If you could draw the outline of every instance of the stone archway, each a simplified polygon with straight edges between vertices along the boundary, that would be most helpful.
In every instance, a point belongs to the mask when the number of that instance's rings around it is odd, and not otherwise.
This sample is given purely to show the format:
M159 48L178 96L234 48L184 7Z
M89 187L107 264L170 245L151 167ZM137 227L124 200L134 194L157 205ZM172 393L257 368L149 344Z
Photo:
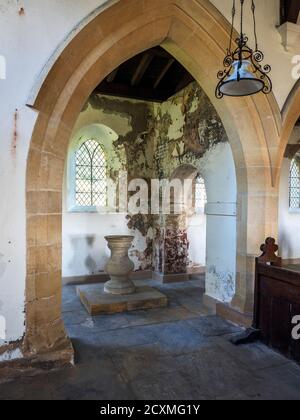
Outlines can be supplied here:
M300 78L296 83L288 96L282 111L282 115L283 125L281 137L281 144L278 155L278 169L277 182L279 185L279 236L280 255L286 260L291 262L298 262L299 256L299 248L297 239L297 235L293 234L299 230L298 219L293 209L290 208L290 192L289 188L290 180L290 173L292 160L300 150L299 137L298 128L295 127L297 122L300 117Z
M300 78L295 84L288 97L283 108L282 114L283 126L282 125L281 142L278 157L278 168L277 181L279 184L280 178L280 174L282 163L283 158L293 130L300 116Z
M274 174L279 143L280 113L273 96L259 95L253 98L229 99L218 101L214 98L217 71L222 67L223 56L228 45L230 25L208 0L123 0L115 2L86 23L82 30L62 49L40 85L35 89L37 93L29 105L39 112L31 141L27 167L26 195L27 203L27 272L26 295L26 324L25 347L28 354L42 354L61 349L70 349L61 318L61 239L62 187L63 171L69 140L77 117L88 97L99 82L123 62L144 50L160 44L188 69L210 98L219 113L230 140L236 167L238 186L238 241L236 295L232 305L241 315L252 311L254 256L266 236L276 235L277 225L277 191L274 187Z

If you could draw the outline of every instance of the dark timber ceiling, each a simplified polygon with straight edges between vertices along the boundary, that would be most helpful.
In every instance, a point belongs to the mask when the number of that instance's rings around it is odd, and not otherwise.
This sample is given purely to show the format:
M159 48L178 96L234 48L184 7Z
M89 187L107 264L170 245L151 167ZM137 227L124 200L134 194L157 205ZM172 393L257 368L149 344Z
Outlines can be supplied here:
M95 92L108 95L144 100L148 101L163 102L184 88L194 80L188 71L166 51L160 47L155 47L136 56L124 63L116 69L96 88Z
M281 0L280 4L281 10L281 24L285 23L286 22L297 23L298 17L299 17L300 7L300 0Z

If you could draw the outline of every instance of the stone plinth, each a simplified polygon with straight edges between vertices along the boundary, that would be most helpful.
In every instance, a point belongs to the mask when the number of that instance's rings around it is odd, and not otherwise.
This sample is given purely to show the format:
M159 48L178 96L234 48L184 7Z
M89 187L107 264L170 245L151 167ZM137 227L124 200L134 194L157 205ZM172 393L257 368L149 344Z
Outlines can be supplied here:
M127 295L114 295L106 293L103 285L99 284L95 285L77 286L77 293L82 303L90 315L109 314L118 313L128 311L166 307L168 303L167 297L157 290L153 288L146 286L136 288L136 293Z

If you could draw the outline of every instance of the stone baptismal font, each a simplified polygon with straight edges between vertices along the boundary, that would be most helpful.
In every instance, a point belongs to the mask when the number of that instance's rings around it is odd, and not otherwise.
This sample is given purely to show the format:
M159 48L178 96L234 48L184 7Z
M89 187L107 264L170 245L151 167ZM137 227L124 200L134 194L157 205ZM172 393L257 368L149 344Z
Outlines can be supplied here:
M147 286L136 286L131 278L134 268L134 264L130 259L128 254L133 242L134 237L127 235L106 236L105 238L111 251L111 256L106 266L106 271L110 278L105 284L101 283L97 284L78 286L77 293L83 305L91 315L104 314L109 314L136 310L166 307L168 303L167 297L154 288Z
M126 295L135 293L136 288L129 276L134 271L134 263L129 259L128 253L134 238L133 236L108 236L104 238L108 241L108 246L111 251L111 257L106 266L106 271L109 275L111 280L105 283L104 290L105 292L116 295Z

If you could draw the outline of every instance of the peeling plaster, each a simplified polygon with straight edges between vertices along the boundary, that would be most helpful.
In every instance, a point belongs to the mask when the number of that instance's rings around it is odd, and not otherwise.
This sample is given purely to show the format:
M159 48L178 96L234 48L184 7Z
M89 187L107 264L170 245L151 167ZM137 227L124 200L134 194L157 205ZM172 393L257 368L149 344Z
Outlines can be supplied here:
M81 129L89 124L103 124L115 131L119 137L107 149L114 150L117 155L119 150L124 150L129 181L133 178L141 178L146 180L150 186L151 178L168 179L178 167L185 164L192 165L196 168L205 167L208 160L210 166L214 154L209 152L213 150L220 144L228 142L226 132L216 111L205 94L195 81L175 96L161 104L97 94L93 94L83 109L76 124L75 130ZM187 237L188 224L185 218L181 219L177 217L173 220L144 215L127 216L127 228L135 237L133 248L130 252L131 256L134 261L136 270L158 269L167 273L176 273L185 272L191 264L189 256L189 243ZM111 179L116 179L117 171L109 170Z
M1 362L5 362L21 359L24 357L22 350L19 348L15 348L17 349L9 350L0 355L0 364Z
M139 214L137 215L128 215L127 218L128 223L128 227L132 232L135 235L134 246L130 253L131 258L134 260L135 264L138 268L138 270L142 270L144 271L153 269L153 215L145 215Z
M207 269L206 293L215 298L224 302L230 302L234 296L235 290L235 276L233 272L227 271L219 270L218 266L212 265Z
M200 159L204 158L206 152L218 144L228 142L228 138L221 121L216 111L206 95L200 88L197 83L193 83L185 89L162 105L155 105L156 131L157 143L155 153L157 168L160 178L168 178L178 165L185 164L191 164L198 167ZM174 159L169 159L171 155Z

